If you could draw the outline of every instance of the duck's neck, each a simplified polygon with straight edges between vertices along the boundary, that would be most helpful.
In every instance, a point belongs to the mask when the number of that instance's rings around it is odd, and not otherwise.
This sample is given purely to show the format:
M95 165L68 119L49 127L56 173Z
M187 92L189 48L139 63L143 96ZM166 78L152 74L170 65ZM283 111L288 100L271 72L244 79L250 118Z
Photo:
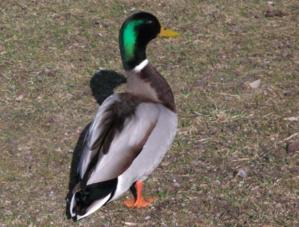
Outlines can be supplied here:
M132 70L136 73L140 72L141 71L149 64L149 61L146 59L145 58L142 62L135 66Z
M144 22L141 20L137 20L126 24L122 27L120 32L119 41L120 52L124 69L128 71L133 69L146 59L146 48L147 42L146 42L139 37L136 31L135 27Z
M137 67L138 69L138 66L141 66L145 63L143 62L148 62L146 58L146 54L145 47L139 47L135 46L131 47L121 43L120 46L121 57L123 66L126 71L128 71L132 70Z

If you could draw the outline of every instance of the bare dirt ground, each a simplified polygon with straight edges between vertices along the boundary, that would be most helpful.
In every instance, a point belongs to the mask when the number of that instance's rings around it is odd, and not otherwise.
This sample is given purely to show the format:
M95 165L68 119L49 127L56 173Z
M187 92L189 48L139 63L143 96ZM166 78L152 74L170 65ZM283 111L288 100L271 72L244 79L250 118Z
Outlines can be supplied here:
M217 225L236 226L294 226L299 224L299 145L295 143L299 138L299 3L295 0L273 1L273 5L266 1L215 0L197 1L155 1L67 0L63 1L53 0L0 0L0 153L0 226L213 226ZM118 46L118 30L123 20L138 9L153 12L164 25L180 32L182 36L175 40L156 40L148 47L148 58L167 79L171 85L175 94L180 122L178 134L172 147L160 166L147 181L146 195L155 195L159 198L152 208L141 210L131 210L122 206L121 200L111 203L88 218L76 223L65 218L65 197L68 190L69 174L73 150L81 132L95 114L97 107L89 85L92 76L98 68L105 68L122 72Z

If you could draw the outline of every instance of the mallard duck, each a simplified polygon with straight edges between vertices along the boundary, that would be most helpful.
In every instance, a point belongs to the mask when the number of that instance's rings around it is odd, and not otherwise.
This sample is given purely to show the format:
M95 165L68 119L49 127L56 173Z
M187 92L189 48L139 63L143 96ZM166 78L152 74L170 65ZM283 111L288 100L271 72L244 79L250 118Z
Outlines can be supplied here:
M71 217L75 220L81 219L91 214L109 202L117 199L130 189L135 197L124 201L125 206L132 208L140 208L150 206L154 198L144 198L142 195L143 183L152 172L159 164L174 140L177 127L177 117L174 97L170 87L166 81L154 67L148 61L146 55L146 48L148 43L157 36L166 37L174 37L179 34L171 30L162 28L157 18L152 14L145 12L139 12L126 19L120 30L119 41L121 57L127 78L127 90L123 93L115 93L106 98L98 110L96 115L89 128L85 139L85 143L77 170L80 181L73 189L71 193L69 210Z

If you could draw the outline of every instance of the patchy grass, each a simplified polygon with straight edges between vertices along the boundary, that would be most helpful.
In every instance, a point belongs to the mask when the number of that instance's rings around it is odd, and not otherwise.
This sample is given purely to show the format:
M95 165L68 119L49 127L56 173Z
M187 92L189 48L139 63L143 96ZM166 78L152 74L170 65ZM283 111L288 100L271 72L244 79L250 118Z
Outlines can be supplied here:
M104 226L148 225L153 226L201 226L226 225L239 226L250 225L295 226L298 222L299 211L298 152L286 153L286 143L298 140L299 122L289 117L299 117L299 52L298 25L299 5L297 0L274 0L273 10L279 10L284 13L265 16L265 10L272 10L266 1L137 1L102 1L98 0L58 1L18 1L2 0L0 4L0 124L1 128L0 141L1 152L0 169L0 224L6 226L24 225L39 226L99 225ZM64 210L72 152L81 131L95 114L96 104L89 87L91 76L100 67L121 71L121 65L118 48L118 30L123 20L135 10L147 10L157 15L162 23L181 32L182 36L175 40L155 40L148 49L149 59L167 79L174 90L180 118L180 127L175 143L161 165L147 182L146 193L158 195L159 199L153 207L143 210L130 210L123 207L120 201L113 202L86 219L74 224L66 218ZM259 78L262 83L254 90L248 85Z

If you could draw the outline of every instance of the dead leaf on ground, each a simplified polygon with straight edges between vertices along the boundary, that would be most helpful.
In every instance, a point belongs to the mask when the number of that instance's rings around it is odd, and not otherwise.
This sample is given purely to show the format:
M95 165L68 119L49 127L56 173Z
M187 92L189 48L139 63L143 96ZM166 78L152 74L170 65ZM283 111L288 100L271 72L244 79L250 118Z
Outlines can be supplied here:
M265 17L282 17L287 15L287 14L280 10L267 10L265 13Z
M299 120L299 116L297 117L293 117L295 116L292 117L284 118L284 120L289 121L298 121Z
M261 80L259 79L257 80L256 80L248 84L250 88L255 89L259 88L261 84Z
M24 97L24 95L22 94L18 96L18 98L17 96L15 100L18 102L22 101Z
M288 144L287 145L287 153L291 155L292 155L296 152L299 151L299 140L293 142L291 142Z

